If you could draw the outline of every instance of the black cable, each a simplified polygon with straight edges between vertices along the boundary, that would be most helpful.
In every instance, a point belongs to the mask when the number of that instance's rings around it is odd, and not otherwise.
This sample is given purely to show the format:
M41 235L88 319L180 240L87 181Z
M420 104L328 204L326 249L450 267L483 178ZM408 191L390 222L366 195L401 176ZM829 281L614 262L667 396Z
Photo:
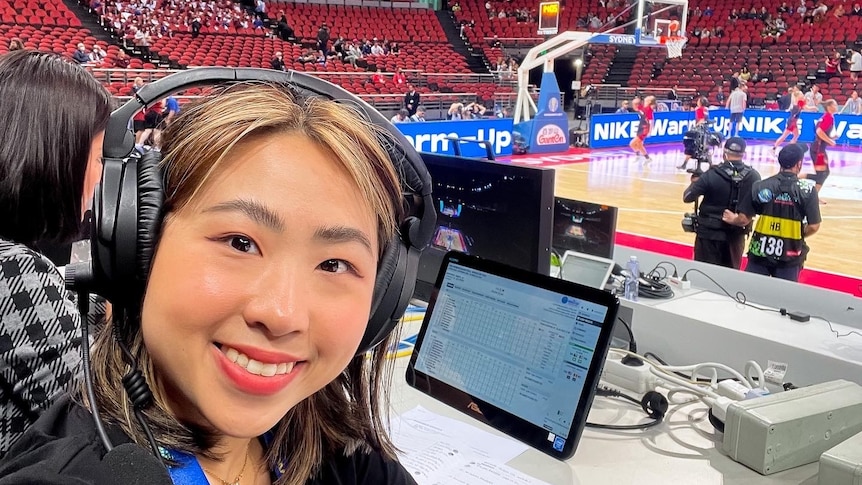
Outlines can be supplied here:
M623 324L629 336L629 351L633 353L637 354L637 346L636 341L631 328L630 324L618 316L617 320Z
M720 289L730 298L740 304L751 307L760 311L780 313L779 310L763 307L747 302L747 299L745 295L742 291L737 291L735 296L730 294L724 287L703 271L695 268L690 268L683 274L682 279L683 281L687 281L687 275L691 272L695 272L704 276Z
M633 430L642 430L651 428L660 424L663 420L663 416L655 418L651 421L644 423L628 425L619 425L611 424L586 422L584 426L597 429L624 431ZM620 392L604 387L597 388L597 396L612 398L621 398L641 407L642 403L638 400Z
M90 359L89 346L88 325L87 316L89 312L89 295L84 292L78 292L78 308L82 318L81 334L82 364L86 391L90 409L97 432L108 453L114 448L108 436L101 419L95 395Z
M639 296L652 299L669 299L674 297L674 293L671 287L667 284L653 277L642 276L639 280L638 291Z
M858 336L862 337L862 335L859 331L853 330L844 333L840 333L833 328L831 321L821 316L815 315L811 315L810 318L817 318L826 322L828 326L830 331L835 334L836 338L841 338L850 336L854 334Z
M659 261L656 265L656 267L660 267L662 264L666 264L670 265L673 269L673 277L678 277L678 270L674 263L670 261Z

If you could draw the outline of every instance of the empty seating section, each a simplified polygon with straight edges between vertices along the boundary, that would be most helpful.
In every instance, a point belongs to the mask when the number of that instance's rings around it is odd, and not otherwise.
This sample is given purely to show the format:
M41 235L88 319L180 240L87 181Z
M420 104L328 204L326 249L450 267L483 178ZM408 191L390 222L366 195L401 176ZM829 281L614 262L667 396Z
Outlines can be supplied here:
M81 23L71 11L59 0L0 0L0 21L4 24L11 24L37 26L63 26L80 27Z
M424 42L447 43L447 38L434 12L430 9L367 7L292 3L269 3L267 12L270 16L277 18L279 11L284 11L290 25L301 40L315 40L321 24L326 23L334 40L338 35L342 35L347 39L377 38L400 42Z
M607 74L609 66L615 55L616 48L611 45L589 45L589 51L590 55L586 56L587 60L583 68L581 80L583 85L592 84L602 84L604 79Z

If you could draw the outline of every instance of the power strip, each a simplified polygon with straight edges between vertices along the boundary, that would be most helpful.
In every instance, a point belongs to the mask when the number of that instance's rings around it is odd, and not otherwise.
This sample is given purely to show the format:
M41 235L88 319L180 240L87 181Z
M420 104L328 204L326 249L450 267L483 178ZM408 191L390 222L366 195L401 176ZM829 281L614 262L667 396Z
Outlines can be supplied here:
M616 389L628 391L641 395L656 388L659 380L650 370L649 364L643 363L638 366L632 366L624 364L618 356L609 356L606 360L603 370L601 380L606 384Z
M818 461L822 453L854 435L862 431L862 386L845 380L837 380L743 401L730 403L727 409L722 449L734 460L762 474L766 475Z
M682 290L687 290L691 289L691 280L684 280L678 277L668 276L666 280L668 284L675 288Z

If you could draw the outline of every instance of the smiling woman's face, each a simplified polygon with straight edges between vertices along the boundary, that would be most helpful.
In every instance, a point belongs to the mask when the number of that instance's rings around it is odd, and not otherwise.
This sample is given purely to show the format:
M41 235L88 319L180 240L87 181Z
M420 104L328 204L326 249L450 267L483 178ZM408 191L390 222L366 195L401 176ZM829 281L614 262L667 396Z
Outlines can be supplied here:
M142 313L143 340L156 368L157 380L177 418L216 429L219 434L234 437L257 437L272 428L291 408L335 379L354 357L367 323L376 273L378 240L376 218L347 173L330 152L298 134L278 134L252 138L236 146L226 158L223 170L210 181L192 202L167 217L151 272Z

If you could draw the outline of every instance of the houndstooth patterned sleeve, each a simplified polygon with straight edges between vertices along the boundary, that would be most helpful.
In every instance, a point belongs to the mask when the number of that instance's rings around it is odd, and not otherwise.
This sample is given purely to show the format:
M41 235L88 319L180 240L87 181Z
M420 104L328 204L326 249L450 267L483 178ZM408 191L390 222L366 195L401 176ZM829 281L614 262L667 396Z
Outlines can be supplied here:
M62 394L80 371L80 329L81 321L74 296L66 291L61 273L48 259L24 246L0 240L0 457L4 454L12 444L56 398Z

